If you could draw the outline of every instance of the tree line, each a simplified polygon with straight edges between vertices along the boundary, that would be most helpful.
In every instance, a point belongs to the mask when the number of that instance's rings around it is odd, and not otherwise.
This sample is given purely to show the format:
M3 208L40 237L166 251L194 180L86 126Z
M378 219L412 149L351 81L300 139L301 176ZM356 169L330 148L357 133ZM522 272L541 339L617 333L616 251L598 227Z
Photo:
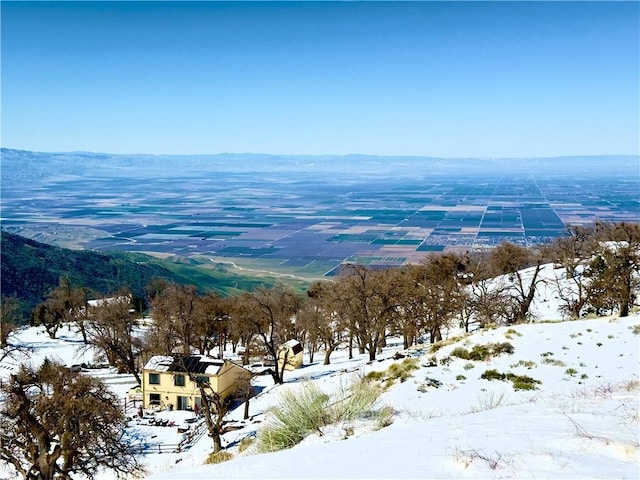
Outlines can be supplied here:
M33 311L30 324L43 326L52 339L63 325L76 325L86 348L94 348L109 365L140 380L141 365L153 355L198 354L224 356L227 347L242 355L244 365L257 355L276 360L279 346L293 337L303 344L312 363L317 352L324 352L323 362L328 365L332 354L339 346L347 349L351 358L356 350L374 360L391 336L401 336L406 349L427 337L431 343L440 340L444 329L456 324L468 331L491 324L509 325L533 319L532 304L540 285L550 281L566 318L615 313L625 317L636 304L640 280L640 225L626 222L569 228L568 235L544 245L528 248L507 242L485 252L434 254L419 264L387 269L374 269L358 264L346 264L336 279L313 282L303 296L282 284L226 298L212 292L203 294L194 287L156 279L147 286L148 306L125 288L108 298L90 301L91 291L62 277L59 284ZM48 361L38 368L23 366L0 390L5 399L0 410L0 459L13 465L26 479L68 478L77 472L92 478L99 466L105 466L122 475L142 472L123 433L124 418L114 396L99 382ZM15 302L10 298L3 301L0 334L1 358L23 348L16 340ZM206 391L207 384L197 383L206 407L207 424L218 450L226 406L217 395ZM270 371L275 383L282 383L284 370L277 367ZM541 271L545 263L552 263L555 275L542 277ZM152 321L145 325L142 313L148 307Z
M486 252L432 254L420 264L384 269L374 269L358 264L346 264L335 279L314 282L302 296L284 284L259 288L238 296L223 297L214 292L201 293L193 286L157 279L146 286L148 302L146 306L124 288L111 297L89 303L90 291L82 286L72 286L66 277L31 314L31 324L43 326L53 339L63 323L75 324L87 346L94 346L109 364L139 378L140 364L153 355L189 354L193 352L209 355L213 352L222 358L227 345L236 353L241 345L245 365L253 355L276 359L279 345L292 338L302 342L312 362L317 352L323 351L326 365L335 349L344 345L352 357L355 350L374 360L390 336L402 336L405 349L426 337L431 342L441 340L443 328L458 324L467 331L490 324L507 325L529 321L534 317L531 307L537 291L544 282L552 282L565 318L578 318L590 314L603 315L615 313L625 317L636 303L640 277L640 225L633 223L599 223L589 227L573 226L568 229L568 234L550 243L529 248L506 242ZM8 346L12 333L10 300L2 305L2 347ZM147 306L153 321L142 330L139 325L142 312ZM545 263L553 263L555 275L542 279L541 270ZM276 383L282 383L282 371L272 373Z

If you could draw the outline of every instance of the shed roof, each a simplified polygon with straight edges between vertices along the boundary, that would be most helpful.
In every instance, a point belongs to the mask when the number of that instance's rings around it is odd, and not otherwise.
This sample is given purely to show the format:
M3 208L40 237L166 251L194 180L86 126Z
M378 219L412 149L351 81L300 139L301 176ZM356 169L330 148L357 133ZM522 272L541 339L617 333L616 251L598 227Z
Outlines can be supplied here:
M283 346L285 346L289 347L294 354L295 354L299 353L303 351L303 348L301 344L298 340L292 339L283 344Z

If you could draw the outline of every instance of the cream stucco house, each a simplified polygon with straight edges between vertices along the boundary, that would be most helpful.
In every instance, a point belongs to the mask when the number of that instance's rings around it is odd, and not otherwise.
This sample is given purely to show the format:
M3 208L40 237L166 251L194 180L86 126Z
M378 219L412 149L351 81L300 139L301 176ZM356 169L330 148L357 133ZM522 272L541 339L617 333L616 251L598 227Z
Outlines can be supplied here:
M189 377L194 377L199 381L207 382L213 391L226 398L238 393L239 389L246 388L247 384L251 377L250 371L228 360L219 360L201 355L189 356L154 356L144 366L142 379L143 403L145 408L155 407L170 408L182 410L200 407L201 401L200 392L196 382Z

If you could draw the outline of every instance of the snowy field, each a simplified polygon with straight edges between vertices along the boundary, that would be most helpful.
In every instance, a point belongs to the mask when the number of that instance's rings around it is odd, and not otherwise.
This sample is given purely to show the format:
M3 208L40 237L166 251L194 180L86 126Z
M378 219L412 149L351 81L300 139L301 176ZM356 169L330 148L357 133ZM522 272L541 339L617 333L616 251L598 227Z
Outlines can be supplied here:
M223 446L236 457L219 465L202 465L213 447L206 433L193 446L182 452L147 453L142 457L151 480L234 478L256 479L423 478L527 478L640 479L640 409L639 346L640 312L623 319L614 317L562 322L552 290L542 290L535 303L538 322L466 334L454 330L446 334L451 343L430 354L428 344L402 353L417 359L419 368L404 382L397 382L383 393L379 403L393 408L392 424L381 429L366 420L328 427L287 451L256 455L249 449L239 453L238 446L243 439L255 436L269 408L277 403L281 391L300 388L308 380L329 394L374 370L383 371L396 361L391 357L402 349L401 339L392 339L377 361L369 362L367 354L348 359L345 351L334 352L331 365L322 366L322 353L299 370L285 373L285 385L274 387L270 376L256 377L254 384L260 392L250 403L250 420L242 421L243 404L227 415L236 430L223 435ZM19 340L36 348L26 361L38 365L45 356L70 365L94 361L91 352L80 352L80 338L72 329L61 329L57 340L50 340L41 328L23 328ZM131 421L129 429L151 444L177 445L184 434L177 430L194 426L191 412L163 412L156 415L173 423L172 427L150 426ZM509 341L515 351L483 361L472 361L450 356L454 348ZM540 382L537 390L514 390L510 381L480 379L482 373L490 369L533 377ZM135 382L131 375L118 375L109 369L89 371L106 381L123 399ZM4 360L0 376L6 376L18 363ZM102 472L98 480L113 478L108 472ZM8 472L0 470L0 478L13 478Z

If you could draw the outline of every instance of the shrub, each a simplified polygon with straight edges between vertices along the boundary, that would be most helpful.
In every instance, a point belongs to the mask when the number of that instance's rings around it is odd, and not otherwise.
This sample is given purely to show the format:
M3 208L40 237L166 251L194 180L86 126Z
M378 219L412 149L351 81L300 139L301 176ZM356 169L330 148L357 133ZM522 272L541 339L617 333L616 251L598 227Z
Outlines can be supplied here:
M512 354L514 353L514 349L513 345L507 342L501 342L503 343L493 344L489 344L493 346L493 351L492 349L493 356L496 356L502 354Z
M427 392L429 388L439 388L442 386L442 382L436 379L428 377L426 377L424 383L420 384L417 389L419 392L423 393Z
M538 384L542 384L540 381L525 375L517 375L510 372L506 374L501 373L494 369L490 369L483 373L480 378L485 379L490 381L495 380L503 381L507 380L511 381L514 389L517 390L531 390L536 389Z
M524 375L516 375L508 372L507 377L512 383L514 390L533 390L537 389L537 385L541 384L542 382L531 377Z
M434 355L428 358L426 363L422 364L422 366L428 368L432 367L436 367L438 365L436 356Z
M463 347L458 347L454 349L453 349L451 353L451 357L452 356L464 359L468 359L469 357L469 351Z
M395 363L389 366L388 371L387 369L389 378L394 379L398 379L402 382L406 381L407 378L411 377L411 371L418 369L417 359L413 358L406 358L400 363Z
M466 376L465 376L461 374L460 374L456 376L456 380L461 381L462 381L466 380Z
M468 363L463 366L464 370L469 370L475 368L475 365L472 363Z
M477 361L487 360L492 357L489 345L474 345L468 355L467 359Z
M480 361L485 361L493 357L495 357L501 354L511 354L514 352L514 348L509 342L505 342L501 343L492 343L481 345L474 345L470 351L462 347L457 347L451 352L451 356L453 356L467 360Z
M573 368L569 368L565 370L565 374L572 376L574 376L579 372Z
M533 368L537 365L535 362L527 360L520 360L516 363L511 365L511 368L521 367L525 367L529 369Z
M635 325L631 327L629 327L634 335L640 335L640 323L639 325Z
M499 372L495 369L490 369L481 374L480 378L492 381L493 380L498 380L502 381L505 380L505 374Z

